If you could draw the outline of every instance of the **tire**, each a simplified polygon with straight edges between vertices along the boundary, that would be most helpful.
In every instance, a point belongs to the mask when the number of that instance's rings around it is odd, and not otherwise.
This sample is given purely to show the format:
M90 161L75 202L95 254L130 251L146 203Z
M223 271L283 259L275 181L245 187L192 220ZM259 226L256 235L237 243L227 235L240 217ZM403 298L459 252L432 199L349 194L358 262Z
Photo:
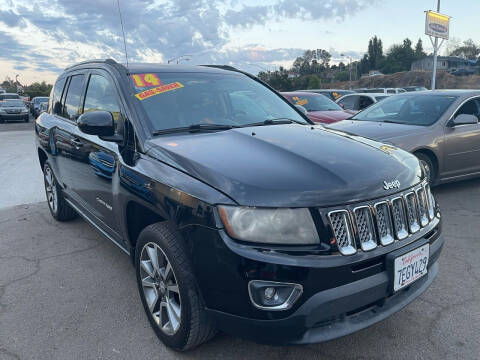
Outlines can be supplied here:
M216 334L216 330L211 320L206 313L197 282L181 236L173 224L165 222L148 225L139 235L136 246L135 262L137 283L141 300L149 321L157 336L166 346L178 351L185 351L193 348L207 341ZM157 260L152 261L156 256Z
M59 221L68 221L74 219L77 215L74 209L66 202L61 189L58 185L52 169L48 161L44 165L43 171L44 175L44 182L47 201L48 206L51 213L54 218Z
M436 183L437 173L435 166L432 160L428 155L421 153L416 153L415 155L426 169L428 182L430 186L432 186Z

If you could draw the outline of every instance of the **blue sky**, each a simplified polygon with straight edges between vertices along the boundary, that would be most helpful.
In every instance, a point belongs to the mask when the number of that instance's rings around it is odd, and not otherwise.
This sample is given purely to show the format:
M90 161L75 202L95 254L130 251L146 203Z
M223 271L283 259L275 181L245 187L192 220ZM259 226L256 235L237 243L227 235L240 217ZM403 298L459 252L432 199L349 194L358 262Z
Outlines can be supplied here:
M303 50L320 48L329 50L336 61L341 60L340 54L344 53L358 59L366 50L369 39L375 34L383 40L384 50L408 37L414 42L421 37L427 51L431 50L430 42L424 33L424 11L436 8L436 0L188 0L120 0L127 36L127 46L131 62L164 62L182 54L192 54L190 63L197 64L213 63L230 64L254 73L263 68L272 70L281 65L288 67ZM45 80L51 83L62 69L76 62L88 59L110 57L123 62L123 45L121 37L116 0L0 0L0 80L19 74L22 83ZM450 35L456 39L445 45L443 50L456 42L470 38L480 43L480 25L478 19L480 12L480 0L463 0L460 7L458 0L442 0L441 12L452 16Z

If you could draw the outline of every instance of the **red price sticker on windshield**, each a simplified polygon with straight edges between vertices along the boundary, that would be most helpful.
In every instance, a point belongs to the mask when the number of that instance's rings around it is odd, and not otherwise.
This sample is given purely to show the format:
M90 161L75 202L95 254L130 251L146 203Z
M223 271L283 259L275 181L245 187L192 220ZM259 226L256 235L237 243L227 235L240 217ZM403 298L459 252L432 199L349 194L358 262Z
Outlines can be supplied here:
M159 86L163 85L162 83L156 74L152 73L149 73L145 74L135 74L131 75L131 77L136 87L140 88L145 87Z
M144 100L156 95L160 94L174 90L179 89L184 87L184 85L179 82L174 82L168 84L156 87L149 89L146 90L136 94L134 95L140 100Z

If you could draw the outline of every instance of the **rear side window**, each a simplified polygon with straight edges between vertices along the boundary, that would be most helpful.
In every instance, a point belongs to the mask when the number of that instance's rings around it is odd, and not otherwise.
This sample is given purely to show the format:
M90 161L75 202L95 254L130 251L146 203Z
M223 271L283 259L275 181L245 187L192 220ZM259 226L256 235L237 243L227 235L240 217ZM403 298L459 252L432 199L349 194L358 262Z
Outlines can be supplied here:
M354 110L356 107L356 102L357 96L348 96L337 102L342 105L343 105L344 109L350 110Z
M360 99L359 108L362 109L363 109L369 106L375 102L369 97L365 96L361 96Z
M84 108L84 112L88 112L100 110L108 111L112 113L115 123L117 123L120 115L120 109L116 90L112 82L103 76L95 74L92 74L90 78L85 98Z
M82 94L84 82L84 75L74 75L71 79L66 96L65 101L63 112L63 117L75 121L81 113L81 109L80 105Z
M61 99L66 80L66 78L62 78L57 80L54 87L51 99L50 107L49 112L53 113L54 114L61 115L62 113Z

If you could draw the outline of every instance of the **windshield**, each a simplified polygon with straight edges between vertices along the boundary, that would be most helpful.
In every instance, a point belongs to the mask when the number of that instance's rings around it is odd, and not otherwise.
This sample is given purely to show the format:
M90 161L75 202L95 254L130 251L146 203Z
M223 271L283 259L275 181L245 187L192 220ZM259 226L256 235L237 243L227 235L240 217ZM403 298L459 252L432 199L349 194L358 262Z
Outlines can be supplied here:
M18 99L20 98L19 95L15 94L0 94L0 102L1 100L14 99Z
M47 97L43 97L39 98L36 98L33 100L34 104L40 103L43 102L48 102L49 100L49 98Z
M277 95L266 87L242 74L180 73L157 73L153 74L132 74L132 80L135 87L136 97L144 110L155 131L186 127L199 124L240 126L277 119L290 119L296 122L307 124L304 118L300 115Z
M10 100L6 101L0 102L0 106L3 107L23 107L24 105L24 103L20 100Z
M396 95L385 99L373 105L354 116L354 120L385 122L391 122L405 124L424 126L430 125L436 122L454 101L458 97L452 96L427 95L403 96Z
M325 96L323 95L295 95L293 96L289 96L291 102L297 105L301 105L308 111L342 111L343 109L337 104Z

